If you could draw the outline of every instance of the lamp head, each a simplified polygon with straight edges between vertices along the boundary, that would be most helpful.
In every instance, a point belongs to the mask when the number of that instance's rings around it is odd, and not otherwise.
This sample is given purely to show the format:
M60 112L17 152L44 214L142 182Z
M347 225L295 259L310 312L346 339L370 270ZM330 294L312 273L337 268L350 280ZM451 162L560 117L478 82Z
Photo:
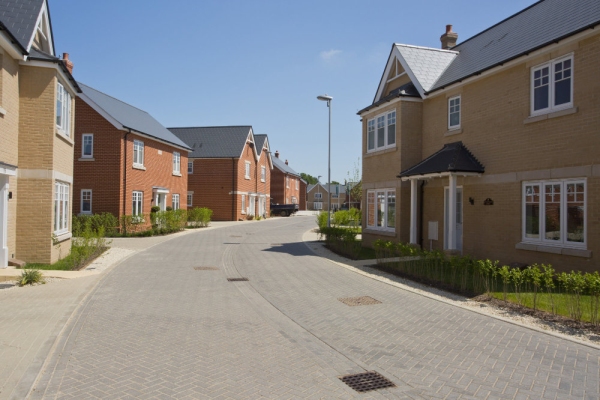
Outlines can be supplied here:
M325 95L323 95L317 96L317 99L322 101L326 101L328 102L332 100L332 97L327 95L326 93Z

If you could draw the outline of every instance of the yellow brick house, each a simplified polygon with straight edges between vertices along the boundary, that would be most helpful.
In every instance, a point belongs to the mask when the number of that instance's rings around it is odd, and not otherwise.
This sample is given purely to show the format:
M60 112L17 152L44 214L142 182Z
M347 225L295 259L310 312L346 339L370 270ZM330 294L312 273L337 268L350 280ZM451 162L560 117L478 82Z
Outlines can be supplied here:
M55 54L48 4L46 0L26 0L18 1L0 0L0 224L0 268L6 267L12 258L30 262L53 262L68 254L70 247L71 186L73 179L73 145L74 97L79 89L72 75L72 65L66 53L61 60ZM53 237L60 243L60 247L53 245Z
M441 37L441 49L404 44L393 44L373 102L358 113L362 120L363 174L363 239L368 245L378 238L418 244L423 247L499 260L504 263L550 263L558 269L592 271L600 268L600 108L600 3L596 0L542 0L457 45L458 36L449 24Z

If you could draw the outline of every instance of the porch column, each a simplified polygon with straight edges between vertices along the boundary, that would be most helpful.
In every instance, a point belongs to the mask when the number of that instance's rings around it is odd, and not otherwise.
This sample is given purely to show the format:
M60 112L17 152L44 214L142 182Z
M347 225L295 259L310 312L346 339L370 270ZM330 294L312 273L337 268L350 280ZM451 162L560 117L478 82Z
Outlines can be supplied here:
M448 250L456 250L456 219L457 197L456 192L457 178L455 174L450 174L449 179L448 204Z
M411 189L411 200L410 204L411 208L410 215L410 244L417 244L417 187L418 179L410 179Z
M8 265L8 249L7 245L8 227L8 206L9 184L9 175L0 174L0 268L6 268Z

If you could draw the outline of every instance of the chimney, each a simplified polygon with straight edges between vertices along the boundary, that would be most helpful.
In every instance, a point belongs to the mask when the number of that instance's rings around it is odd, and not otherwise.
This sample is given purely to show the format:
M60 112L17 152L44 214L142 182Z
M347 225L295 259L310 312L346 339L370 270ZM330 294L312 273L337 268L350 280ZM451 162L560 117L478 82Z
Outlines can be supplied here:
M286 158L285 163L287 165L288 165L288 161Z
M63 62L71 75L73 73L73 69L74 65L69 59L69 53L63 53Z
M452 31L452 25L446 25L446 32L440 38L441 44L441 48L444 49L450 49L456 46L457 38L458 38L458 34Z
M275 157L279 158L279 154L278 150L276 150L275 155Z

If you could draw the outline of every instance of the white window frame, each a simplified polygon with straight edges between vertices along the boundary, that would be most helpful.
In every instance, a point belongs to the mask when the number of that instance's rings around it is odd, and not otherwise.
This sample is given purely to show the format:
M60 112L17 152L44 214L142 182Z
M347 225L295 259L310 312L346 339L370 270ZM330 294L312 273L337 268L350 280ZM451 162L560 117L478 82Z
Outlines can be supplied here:
M530 77L530 115L532 116L541 115L558 111L571 108L573 107L573 99L574 95L573 91L574 85L574 60L573 53L569 54L535 66L531 68ZM567 60L571 60L570 91L570 102L555 106L554 104L555 100L555 74L554 69L556 64L566 61ZM549 70L549 104L547 108L536 110L534 110L534 86L535 77L534 79L535 72L547 67Z
M83 189L81 190L80 199L80 213L83 214L92 214L92 190L90 189ZM90 207L89 211L85 211L83 206L84 202L84 196L89 193L89 201Z
M322 197L323 193L317 192L318 193L314 193L314 198L317 199L322 199Z
M188 192L187 195L187 207L189 208L193 206L193 192Z
M133 165L143 167L144 165L144 142L140 140L135 139L134 141L133 148Z
M193 161L188 161L188 174L193 174Z
M179 152L173 152L173 157L172 155L173 163L173 174L180 174L181 172L181 157Z
M587 199L588 188L587 179L583 178L570 178L572 179L552 180L524 181L522 184L522 242L550 246L568 248L587 249L588 218L587 207L588 204ZM584 220L584 227L583 242L571 242L567 240L567 192L566 188L568 184L584 184L583 206ZM560 218L561 236L559 240L545 239L546 219L545 185L561 184L560 213ZM539 234L539 238L530 238L526 237L526 186L539 186L540 199L539 208L539 224L538 228Z
M261 166L261 182L266 182L266 168L265 166Z
M251 163L249 161L245 161L245 179L250 179L251 167Z
M286 188L287 188L291 187L289 185L289 176L286 176Z
M55 213L54 220L54 233L57 235L67 233L69 230L69 215L70 185L67 183L55 181L55 186L54 209Z
M323 202L313 202L313 206L315 207L312 207L316 210L322 210L323 208Z
M395 198L397 197L396 193L396 189L392 188L380 188L378 189L367 190L367 211L366 209L367 215L366 221L368 229L375 230L390 232L395 232L396 224L397 217L395 217L394 223L394 227L387 227L388 215L388 208L389 202L388 200L390 193L393 193ZM385 202L383 220L383 226L377 226L377 212L378 208L377 199L378 201L377 194L383 192L384 194ZM369 225L368 213L369 211L369 193L374 193L375 206L374 225ZM397 201L395 201L396 207L397 205ZM396 209L396 216L397 214L397 207Z
M141 191L133 191L132 194L132 215L135 216L139 216L143 215L143 192Z
M299 181L296 177L295 182L295 189L298 190L299 190Z
M396 110L391 110L378 115L367 121L367 153L370 153L396 147L398 129L397 128L397 115ZM378 124L380 118L383 118L384 129L383 146L378 146ZM390 121L393 118L394 124L394 142L390 143L389 131ZM369 148L369 135L373 134L373 148Z
M246 196L247 195L243 194L241 196L241 212L242 214L246 214Z
M71 135L71 110L72 98L70 93L65 88L61 83L57 82L56 97L56 106L55 115L56 125L59 132L68 137L72 136Z
M82 134L82 143L81 154L81 158L93 158L94 150L94 141L93 139L94 135L90 133L86 134ZM91 153L89 154L85 154L85 142L88 137L91 141Z
M460 129L461 125L461 116L462 102L461 95L448 98L448 130ZM458 124L454 125L451 124L451 115L457 113L458 113ZM456 100L458 100L458 104L451 105Z
M172 194L172 208L173 210L177 210L180 209L180 195L178 194Z

